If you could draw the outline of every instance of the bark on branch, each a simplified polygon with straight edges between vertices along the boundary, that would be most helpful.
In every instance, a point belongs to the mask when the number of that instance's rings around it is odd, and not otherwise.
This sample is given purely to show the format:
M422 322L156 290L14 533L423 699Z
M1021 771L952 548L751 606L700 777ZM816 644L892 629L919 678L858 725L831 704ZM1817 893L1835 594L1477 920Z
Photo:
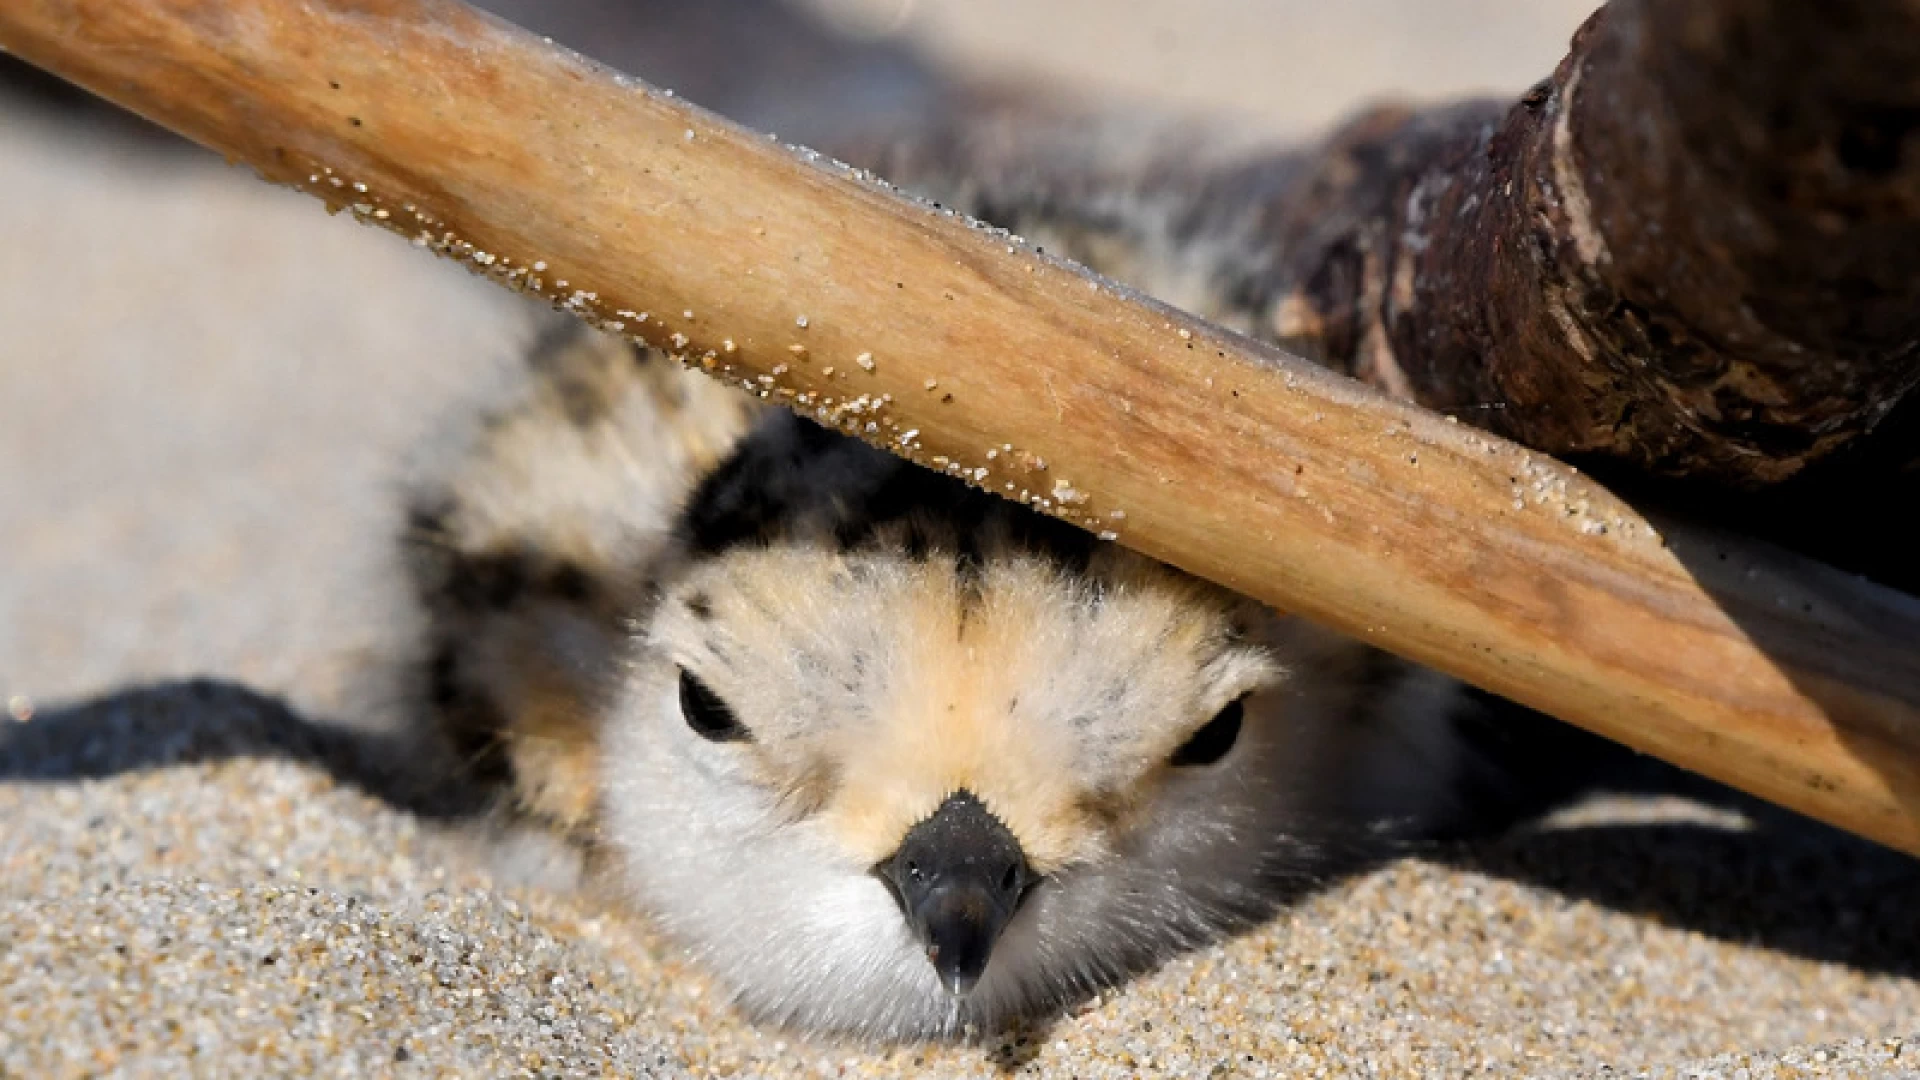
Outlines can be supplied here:
M1150 290L1173 290L1201 310L1392 391L1558 456L1608 458L1639 472L1702 478L1749 489L1778 483L1866 435L1920 380L1920 3L1877 0L1616 0L1582 28L1560 68L1516 104L1481 103L1427 110L1380 108L1348 125L1323 147L1232 164L1195 160L1206 144L1187 137L1131 160L1087 141L1084 120L970 106L948 110L940 125L854 140L849 153L897 181L941 191L963 208L1020 232L1059 234L1075 253Z
M1099 280L1024 243L907 202L876 181L757 137L448 0L13 0L0 6L0 45L360 218L920 461L1026 501L1284 609L1294 610L1588 728L1898 847L1920 851L1920 602L1760 546L1648 520L1555 461L1417 409Z

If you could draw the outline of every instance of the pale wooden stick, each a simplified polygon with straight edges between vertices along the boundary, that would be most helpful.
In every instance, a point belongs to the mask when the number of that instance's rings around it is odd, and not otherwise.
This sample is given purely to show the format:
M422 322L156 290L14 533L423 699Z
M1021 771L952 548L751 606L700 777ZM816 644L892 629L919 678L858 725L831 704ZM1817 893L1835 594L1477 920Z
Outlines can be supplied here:
M904 200L879 182L760 138L450 0L11 0L0 7L0 45L356 216L933 466L955 472L1205 576L1672 761L1895 846L1920 853L1920 602L1767 549L1672 526L1660 531L1632 509L1551 459L1458 426L1120 289L1008 238Z

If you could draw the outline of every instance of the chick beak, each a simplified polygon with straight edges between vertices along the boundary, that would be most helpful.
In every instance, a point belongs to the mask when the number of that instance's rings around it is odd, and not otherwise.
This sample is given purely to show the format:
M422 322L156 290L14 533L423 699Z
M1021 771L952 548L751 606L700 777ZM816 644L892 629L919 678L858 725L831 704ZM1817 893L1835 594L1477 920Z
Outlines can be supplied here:
M933 814L913 827L893 855L876 867L876 874L890 887L913 933L923 946L943 986L958 998L968 995L983 975L995 943L1018 909L1035 878L1015 835L971 793L963 790L949 797Z

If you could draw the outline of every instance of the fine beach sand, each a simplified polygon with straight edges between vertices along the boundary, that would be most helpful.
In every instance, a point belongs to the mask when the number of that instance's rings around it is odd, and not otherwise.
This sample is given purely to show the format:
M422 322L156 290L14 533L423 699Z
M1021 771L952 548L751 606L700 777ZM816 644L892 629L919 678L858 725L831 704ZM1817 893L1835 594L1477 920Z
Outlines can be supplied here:
M525 337L525 309L485 283L208 157L87 111L0 94L0 702L0 856L0 1076L890 1075L1171 1076L1920 1076L1920 863L1762 808L1647 796L1607 798L1478 849L1402 860L1329 886L1260 931L1189 956L1052 1022L974 1046L877 1050L808 1040L742 1023L685 957L590 890L563 891L564 855L524 838L502 852L459 822L398 809L377 795L393 707L379 674L409 633L388 554L399 465L452 407L497 379ZM818 0L837 25L917 48L954 71L1051 79L1098 99L1235 113L1266 134L1300 136L1377 92L1516 91L1549 70L1587 5L1555 2L1182 0Z

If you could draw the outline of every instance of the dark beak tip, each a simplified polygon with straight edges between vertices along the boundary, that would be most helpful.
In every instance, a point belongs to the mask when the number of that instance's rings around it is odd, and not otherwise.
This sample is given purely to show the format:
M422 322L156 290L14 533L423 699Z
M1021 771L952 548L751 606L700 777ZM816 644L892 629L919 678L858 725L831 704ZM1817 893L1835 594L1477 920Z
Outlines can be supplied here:
M995 944L1023 902L1030 873L1017 839L972 796L962 793L951 798L936 813L911 831L893 856L875 868L893 894L943 988L958 999L970 995L982 978Z
M926 956L943 988L954 997L964 999L974 990L983 976L987 958L985 952L971 952L965 949L948 947L944 950L939 943L927 947Z

